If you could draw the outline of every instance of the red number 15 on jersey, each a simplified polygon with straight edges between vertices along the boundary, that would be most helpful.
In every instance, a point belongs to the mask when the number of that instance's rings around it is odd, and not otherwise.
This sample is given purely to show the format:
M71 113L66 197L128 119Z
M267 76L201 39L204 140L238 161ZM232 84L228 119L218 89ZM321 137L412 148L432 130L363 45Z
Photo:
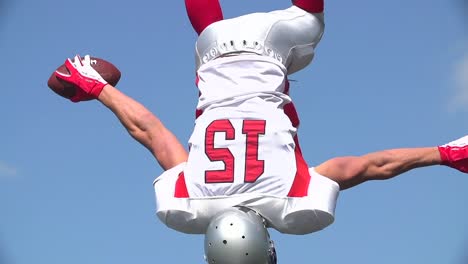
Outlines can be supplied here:
M215 120L207 127L205 137L205 152L207 156L212 162L219 161L223 162L226 167L222 170L209 170L205 171L205 183L230 183L234 182L234 174L235 158L229 148L217 148L214 141L216 133L221 133L225 135L225 140L235 140L235 130L230 120L224 119L222 120ZM258 159L259 141L259 136L265 134L266 120L243 120L242 128L242 132L246 137L244 157L241 158L245 159L244 178L244 182L254 182L264 173L264 161Z

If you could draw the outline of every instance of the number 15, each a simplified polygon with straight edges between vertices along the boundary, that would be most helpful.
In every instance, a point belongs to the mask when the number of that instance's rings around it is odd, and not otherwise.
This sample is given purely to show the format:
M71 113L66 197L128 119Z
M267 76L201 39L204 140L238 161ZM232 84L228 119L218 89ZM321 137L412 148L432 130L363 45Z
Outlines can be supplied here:
M213 121L206 129L205 140L205 152L207 156L212 162L219 161L223 162L226 167L222 170L209 170L205 171L205 183L230 183L234 182L234 170L235 158L229 148L216 148L214 141L216 132L225 134L225 140L235 140L235 130L230 120L226 119ZM266 120L243 120L242 133L246 135L246 140L244 157L245 161L244 178L244 182L254 182L264 173L264 160L258 160L259 142L259 135L265 135Z

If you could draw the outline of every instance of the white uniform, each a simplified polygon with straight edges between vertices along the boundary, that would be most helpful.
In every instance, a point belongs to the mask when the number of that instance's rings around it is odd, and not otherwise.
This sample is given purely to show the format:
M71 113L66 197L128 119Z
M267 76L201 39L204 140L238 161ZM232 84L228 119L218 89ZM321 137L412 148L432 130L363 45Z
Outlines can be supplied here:
M214 23L202 32L197 43L197 84L200 91L200 98L197 106L198 114L193 133L189 141L190 152L187 162L167 171L154 182L156 194L158 217L171 228L188 233L204 233L212 216L221 210L234 206L245 206L257 211L265 218L270 226L283 233L303 234L320 230L333 222L335 205L339 189L336 183L310 170L302 157L296 134L298 119L288 93L287 74L302 69L312 60L314 49L323 34L323 14L309 14L296 6L289 9L267 13L257 13Z
M339 190L337 183L315 172L313 168L310 169L311 180L307 187L308 194L303 197L290 197L284 196L280 197L268 194L248 193L241 193L233 195L223 196L222 195L190 198L178 198L173 195L181 190L177 190L182 178L181 174L187 163L183 163L165 172L154 181L157 205L157 215L161 221L169 227L181 232L193 234L204 234L213 216L221 211L234 206L240 206L247 207L258 212L266 221L269 227L273 228L280 232L290 234L308 234L325 228L334 221L334 212Z

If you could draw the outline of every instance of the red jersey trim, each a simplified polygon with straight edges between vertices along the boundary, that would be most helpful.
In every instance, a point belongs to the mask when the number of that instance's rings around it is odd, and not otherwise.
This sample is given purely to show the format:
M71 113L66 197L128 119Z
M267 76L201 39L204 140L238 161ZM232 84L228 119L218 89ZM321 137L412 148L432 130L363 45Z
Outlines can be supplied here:
M289 192L287 196L290 197L303 197L308 195L308 191L311 178L310 171L309 173L309 168L302 155L297 136L295 135L294 140L296 144L295 152L296 166L296 174L294 178L293 183Z
M185 179L184 172L181 172L178 176L178 178L176 182L175 187L174 197L177 198L189 198L189 195Z
M296 172L291 188L288 194L288 197L303 197L308 195L308 191L311 178L308 165L304 159L300 147L299 143L298 136L294 136L295 148ZM300 121L295 107L292 102L284 105L284 111L290 120L293 126L297 129L300 124ZM285 87L285 94L289 94L289 90L290 86L288 80L286 80Z

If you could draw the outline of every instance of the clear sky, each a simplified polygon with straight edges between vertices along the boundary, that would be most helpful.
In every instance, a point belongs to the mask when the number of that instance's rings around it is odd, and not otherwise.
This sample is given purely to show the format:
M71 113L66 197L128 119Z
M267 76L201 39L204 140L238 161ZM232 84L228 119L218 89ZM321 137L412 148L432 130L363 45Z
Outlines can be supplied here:
M141 102L161 118L183 142L187 141L193 125L197 91L194 85L194 44L196 37L189 24L182 1L114 1L0 0L0 78L0 264L52 264L203 263L203 237L182 234L167 228L155 216L155 205L152 182L162 171L148 151L131 139L111 112L97 102L74 104L52 93L46 83L51 73L68 57L87 54L108 59L122 70L122 78L117 87ZM401 0L387 1L362 0L358 1L326 1L326 31L312 66L292 76L292 96L296 103L302 122L299 135L305 157L311 166L336 155L358 155L385 148L439 145L468 134L468 20L461 0ZM293 236L271 232L279 253L279 263L335 263L388 264L393 263L468 264L468 175L440 166L416 170L389 181L367 183L340 194L334 224L320 232L304 236ZM223 0L222 4L226 18L256 11L267 11L289 7L289 0L261 1L233 1Z

